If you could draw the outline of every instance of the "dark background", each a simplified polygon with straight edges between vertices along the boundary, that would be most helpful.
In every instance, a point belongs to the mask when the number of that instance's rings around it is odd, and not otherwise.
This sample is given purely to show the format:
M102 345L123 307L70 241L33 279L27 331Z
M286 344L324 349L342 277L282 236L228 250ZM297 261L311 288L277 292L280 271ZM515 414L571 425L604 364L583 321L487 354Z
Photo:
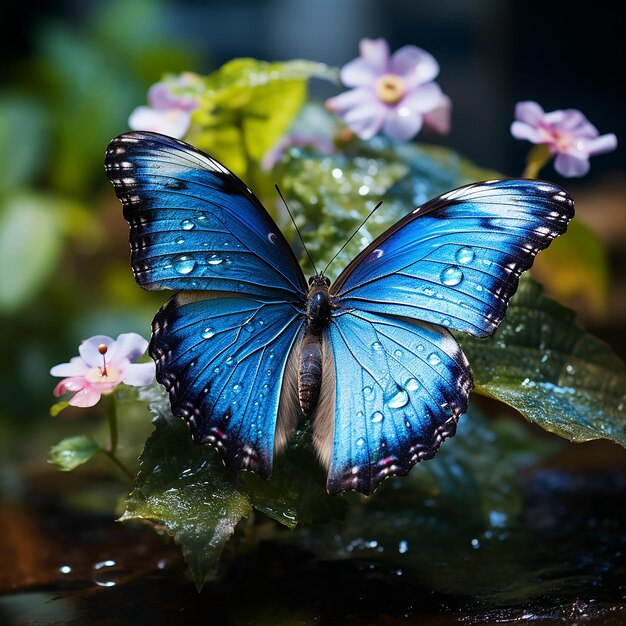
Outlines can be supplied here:
M452 146L481 165L515 176L521 172L529 144L512 139L508 131L516 101L534 99L546 109L579 108L602 133L614 132L619 140L625 136L626 111L623 84L623 64L626 54L623 20L606 3L546 2L539 0L439 0L435 2L400 0L239 0L211 1L190 0L175 2L154 2L154 10L166 13L171 37L182 39L198 50L201 63L195 70L204 74L235 56L251 56L272 61L300 57L341 65L356 56L361 37L386 37L392 50L409 43L422 47L435 56L441 65L440 84L454 102L452 133L438 142ZM1 20L4 75L14 79L21 70L19 60L36 52L35 39L38 24L48 19L67 19L78 27L104 2L42 0L19 4L12 19ZM587 183L609 172L625 169L624 151L620 150L594 159ZM550 179L563 183L556 174L550 167ZM317 86L321 96L327 96L327 87ZM142 23L136 24L137 37L142 36Z

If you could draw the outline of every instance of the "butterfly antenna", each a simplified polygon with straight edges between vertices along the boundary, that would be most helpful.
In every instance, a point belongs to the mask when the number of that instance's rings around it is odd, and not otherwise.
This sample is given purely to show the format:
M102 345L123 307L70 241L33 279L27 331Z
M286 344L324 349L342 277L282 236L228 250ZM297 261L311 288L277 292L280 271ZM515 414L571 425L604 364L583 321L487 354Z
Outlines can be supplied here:
M359 231L364 225L371 217L376 210L382 205L383 201L379 201L367 216L361 223L354 232L347 240L339 249L328 263L324 269L322 274L326 273L328 268L337 257L356 235Z
M318 274L315 264L309 252L294 218L294 217L289 208L286 201L281 192L277 184L274 184L275 187L279 196L284 204L287 211L291 219L299 238L304 249L316 275Z

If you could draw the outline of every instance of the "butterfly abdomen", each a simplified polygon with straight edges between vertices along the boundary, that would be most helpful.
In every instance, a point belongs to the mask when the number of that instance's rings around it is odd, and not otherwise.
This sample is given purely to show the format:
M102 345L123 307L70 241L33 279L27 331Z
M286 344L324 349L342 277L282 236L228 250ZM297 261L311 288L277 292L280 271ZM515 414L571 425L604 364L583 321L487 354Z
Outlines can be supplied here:
M321 337L309 331L305 335L303 339L298 376L298 397L301 410L305 417L309 417L316 408L319 398L321 385L322 367L322 350Z

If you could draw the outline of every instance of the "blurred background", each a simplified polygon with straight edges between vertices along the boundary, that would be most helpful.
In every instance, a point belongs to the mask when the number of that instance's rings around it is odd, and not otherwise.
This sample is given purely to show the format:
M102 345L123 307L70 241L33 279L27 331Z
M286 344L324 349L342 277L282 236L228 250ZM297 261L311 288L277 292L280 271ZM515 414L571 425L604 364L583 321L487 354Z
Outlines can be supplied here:
M0 100L0 336L3 357L0 366L0 449L8 458L16 453L6 434L27 432L29 441L41 436L35 424L52 421L47 412L53 401L50 367L73 356L81 340L92 335L136 331L147 337L152 316L165 296L145 293L134 284L128 262L127 225L102 168L103 154L109 139L127 128L128 113L145 101L147 88L165 73L190 70L206 75L233 57L250 56L267 60L305 58L339 66L357 56L361 37L386 37L392 50L409 43L425 48L437 58L442 69L438 81L453 103L452 131L447 137L421 136L418 140L450 146L479 165L513 176L521 174L530 144L512 139L509 128L517 100L537 100L545 109L580 108L602 134L613 132L619 137L617 151L591 159L591 173L583 179L562 179L549 164L541 175L568 188L576 200L579 218L587 223L607 245L611 284L604 306L591 309L573 301L586 325L625 355L623 336L626 316L625 250L626 222L625 100L621 82L625 49L622 24L607 11L561 1L548 3L537 0L500 0L417 2L406 0L234 0L212 1L119 0L85 3L74 0L33 0L20 6L13 19L0 21L2 56ZM329 84L311 84L312 95L323 99L337 92Z

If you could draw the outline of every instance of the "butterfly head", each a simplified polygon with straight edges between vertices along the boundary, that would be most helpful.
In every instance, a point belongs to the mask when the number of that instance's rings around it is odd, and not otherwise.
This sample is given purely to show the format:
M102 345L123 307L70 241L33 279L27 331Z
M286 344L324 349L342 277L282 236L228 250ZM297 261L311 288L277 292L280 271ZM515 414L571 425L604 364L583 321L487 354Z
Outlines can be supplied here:
M308 278L308 284L310 288L319 287L324 287L329 288L331 283L330 279L322 273L318 273Z

